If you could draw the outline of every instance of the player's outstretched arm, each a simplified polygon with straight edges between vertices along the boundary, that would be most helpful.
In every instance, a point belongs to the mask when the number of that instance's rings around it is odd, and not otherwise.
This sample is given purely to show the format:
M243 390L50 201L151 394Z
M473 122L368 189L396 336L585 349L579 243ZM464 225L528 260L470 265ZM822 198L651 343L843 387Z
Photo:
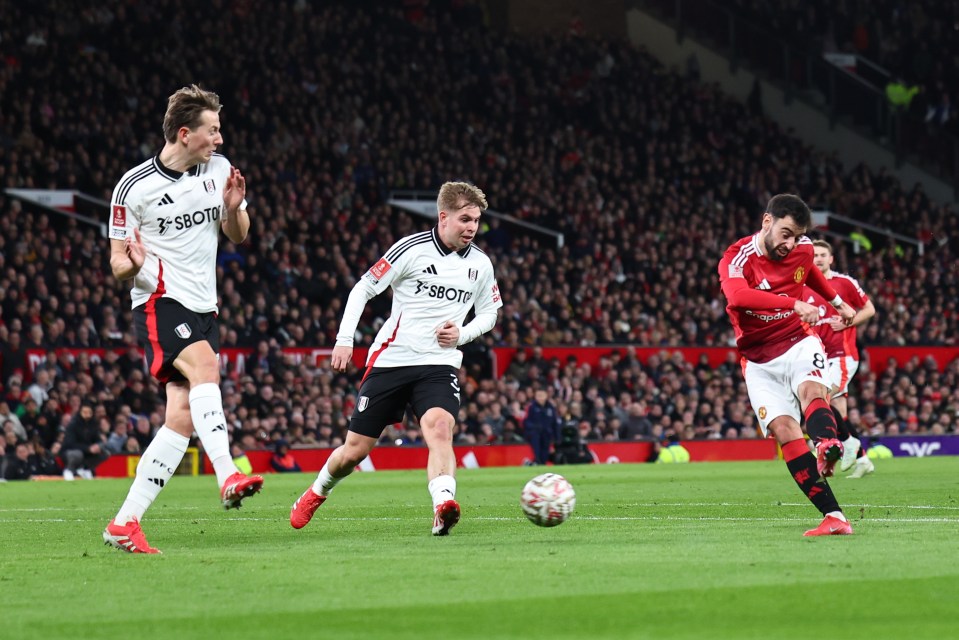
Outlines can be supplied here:
M331 367L337 371L345 371L352 359L353 347L353 338L362 313L368 301L377 294L376 290L364 276L355 284L348 297L336 338L336 342L331 357Z
M769 310L793 308L797 299L782 296L766 291L752 289L743 278L731 278L722 280L721 287L729 306L733 308L760 310Z

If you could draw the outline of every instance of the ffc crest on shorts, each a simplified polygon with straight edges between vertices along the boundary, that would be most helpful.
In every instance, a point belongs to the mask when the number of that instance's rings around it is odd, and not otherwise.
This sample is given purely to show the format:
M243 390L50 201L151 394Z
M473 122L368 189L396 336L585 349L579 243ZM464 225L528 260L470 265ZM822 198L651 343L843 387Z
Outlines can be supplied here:
M368 406L369 402L369 397L365 396L360 396L359 401L358 399L357 410L362 413Z
M179 325L173 330L177 336L183 339L188 339L192 334L192 330L187 323L183 323Z

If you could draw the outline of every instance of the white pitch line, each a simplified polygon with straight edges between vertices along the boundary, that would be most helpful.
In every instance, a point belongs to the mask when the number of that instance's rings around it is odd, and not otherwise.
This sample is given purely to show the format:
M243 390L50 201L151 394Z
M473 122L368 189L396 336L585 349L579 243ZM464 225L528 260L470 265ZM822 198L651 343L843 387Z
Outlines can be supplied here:
M736 522L809 522L811 518L725 517L639 516L599 516L577 515L573 519L592 521L667 521L690 522L713 522L717 521ZM959 518L867 518L853 519L853 523L959 523ZM385 522L411 521L423 519L418 517L324 517L322 521L349 522ZM0 524L29 523L79 523L99 521L90 518L66 519L0 519ZM223 518L189 518L191 523L208 522L281 522L276 518L238 517L225 517ZM518 515L514 517L480 516L468 518L479 521L511 521L522 520L524 516ZM150 518L150 522L183 522L186 518Z
M647 502L643 503L616 503L616 506L625 507L646 507L650 508L663 507L781 507L809 507L811 503L759 503L701 502L697 503L689 502L676 503L656 502ZM934 510L959 510L959 506L929 505L887 505L851 504L843 503L843 507L850 508L854 507L882 509L911 509Z
M807 502L799 503L757 503L709 502L644 502L642 503L614 503L618 507L638 507L642 508L675 507L748 507L770 508L781 507L807 508L811 505ZM845 503L845 508L899 509L934 510L959 511L959 506L931 505L899 505L877 504L851 504ZM0 508L0 513L60 512L65 511L73 512L77 511L78 507L38 507L34 508ZM212 508L186 505L174 507L179 511L205 511ZM393 506L414 509L423 509L422 505L409 503Z
M80 507L38 507L34 508L0 508L0 513L31 512L48 512L71 511L77 511ZM197 510L206 509L210 507L188 506L177 506L177 510Z

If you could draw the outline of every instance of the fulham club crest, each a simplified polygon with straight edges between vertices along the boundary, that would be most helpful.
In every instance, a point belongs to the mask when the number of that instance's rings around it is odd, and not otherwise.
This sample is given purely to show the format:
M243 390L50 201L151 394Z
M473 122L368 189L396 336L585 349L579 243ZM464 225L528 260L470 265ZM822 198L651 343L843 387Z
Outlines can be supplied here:
M204 186L207 192L212 194L216 191L215 183L213 179L205 179L204 182Z
M190 327L187 323L182 323L175 328L174 331L179 338L184 339L188 339L192 335L192 331Z
M476 269L469 269L468 276L470 281L474 282L477 280L478 274L478 270Z
M363 412L368 406L369 402L369 398L366 396L360 396L358 400L357 409L359 412Z

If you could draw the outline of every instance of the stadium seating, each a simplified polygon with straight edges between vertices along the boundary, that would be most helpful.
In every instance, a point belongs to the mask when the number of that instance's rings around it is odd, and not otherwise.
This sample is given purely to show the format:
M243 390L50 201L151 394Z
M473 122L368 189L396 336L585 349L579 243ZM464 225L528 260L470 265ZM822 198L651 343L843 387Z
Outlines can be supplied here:
M567 36L525 38L488 31L469 3L431 6L416 26L405 19L400 4L280 2L254 15L246 2L220 6L163 0L151 3L106 2L84 11L67 2L15 3L0 15L0 32L21 35L0 42L0 180L4 187L74 188L107 200L122 172L159 148L165 99L174 88L197 81L221 94L225 153L248 177L253 228L243 246L223 245L220 261L222 345L255 347L259 354L246 377L226 380L223 397L236 440L251 448L284 438L294 446L336 444L342 438L357 378L285 360L281 347L332 344L343 302L356 277L398 238L431 224L385 205L390 188L435 189L445 179L467 177L488 192L493 208L565 233L568 245L557 250L503 225L480 240L493 256L506 307L485 346L731 344L714 268L730 241L753 231L765 200L779 191L797 192L811 203L931 241L924 256L874 237L874 250L856 255L846 246L838 248L838 265L858 277L880 312L862 336L864 344L953 345L957 334L957 247L947 234L954 212L883 172L844 166L710 86L668 71L648 55L623 43ZM92 227L36 210L0 193L0 339L3 394L50 446L82 397L95 397L108 432L124 416L141 448L162 421L159 387L143 371L134 352L112 357L97 365L59 358L55 349L134 346L127 289L110 277L107 242ZM751 416L742 383L680 362L632 363L602 382L581 367L541 363L540 381L557 387L566 413L594 421L593 437L618 439L630 405L642 401L659 434L674 429L697 438L749 435ZM955 371L884 370L875 366L860 377L859 419L872 430L954 428ZM529 381L493 380L468 367L458 442L504 439L502 428L488 425L492 403L518 426ZM24 379L14 387L25 349L51 350L49 400L26 410ZM367 329L390 311L388 299L372 301L361 325ZM176 27L177 37L157 41L151 24L160 17Z

